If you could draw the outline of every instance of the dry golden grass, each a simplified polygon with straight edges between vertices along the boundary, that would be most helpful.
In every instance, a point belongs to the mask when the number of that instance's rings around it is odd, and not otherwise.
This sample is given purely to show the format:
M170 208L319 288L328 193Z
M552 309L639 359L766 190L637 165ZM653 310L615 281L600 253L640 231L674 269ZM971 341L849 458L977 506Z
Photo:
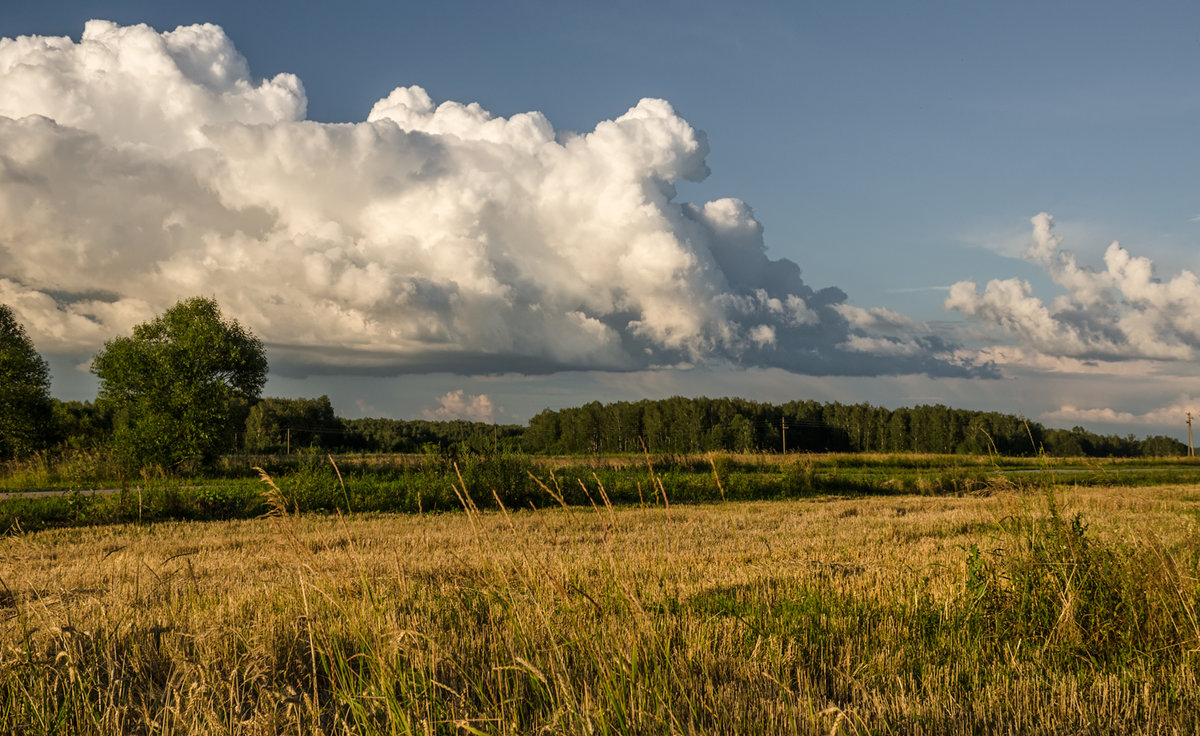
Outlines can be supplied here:
M1193 651L1160 660L1152 651L1119 665L1064 665L1044 641L1003 641L983 651L962 612L967 549L1014 549L1004 521L1044 514L1046 499L1002 491L978 496L857 498L694 506L639 508L580 508L414 516L278 516L251 521L69 529L6 537L0 543L0 729L9 733L905 733L1188 733L1199 728L1196 629L1178 635ZM1196 489L1188 487L1062 489L1057 499L1064 518L1080 512L1095 540L1140 540L1182 568L1187 583L1199 543Z

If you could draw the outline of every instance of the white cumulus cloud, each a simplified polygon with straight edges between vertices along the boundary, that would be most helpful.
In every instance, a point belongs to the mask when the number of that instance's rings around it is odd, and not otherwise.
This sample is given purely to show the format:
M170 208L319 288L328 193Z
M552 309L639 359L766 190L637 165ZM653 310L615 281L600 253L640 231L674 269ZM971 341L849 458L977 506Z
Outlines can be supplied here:
M1034 237L1024 257L1041 267L1065 293L1047 302L1034 294L1030 282L1016 278L991 280L981 291L976 283L967 281L954 284L945 302L946 309L960 312L1017 338L1024 347L1049 356L1108 360L1143 359L1177 361L1193 359L1200 344L1200 280L1186 268L1166 281L1156 276L1153 262L1143 257L1134 257L1116 241L1105 252L1103 271L1080 265L1074 253L1061 247L1062 239L1053 233L1053 217L1043 212L1032 219Z
M296 76L283 73L270 80L252 80L247 63L221 29L210 24L181 27L162 34L145 25L122 27L109 21L89 20L78 43L66 37L24 36L0 41L0 115L14 118L40 114L63 125L95 132L106 140L151 146L174 151L206 145L203 127L220 123L267 124L303 118L307 104L303 88Z
M361 123L326 124L305 120L306 99L301 81L288 73L260 80L220 27L200 24L167 31L91 20L79 40L28 36L0 40L0 300L12 306L42 350L84 353L188 296L209 295L268 342L274 367L300 372L547 372L579 368L619 370L713 362L782 367L796 372L970 374L945 343L895 333L919 328L894 313L850 309L843 291L807 287L795 262L769 258L760 224L747 204L731 197L701 204L675 203L675 182L707 177L708 140L663 100L649 99L581 134L559 131L538 111L497 118L476 103L437 102L421 86L399 86L377 102ZM1134 279L1137 263L1120 266Z

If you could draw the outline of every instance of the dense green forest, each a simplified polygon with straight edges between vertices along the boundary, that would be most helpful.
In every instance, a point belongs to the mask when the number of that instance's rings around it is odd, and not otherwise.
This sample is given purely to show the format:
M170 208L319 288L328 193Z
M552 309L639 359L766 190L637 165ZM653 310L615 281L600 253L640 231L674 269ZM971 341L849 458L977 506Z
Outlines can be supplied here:
M541 412L530 420L524 444L532 452L563 454L628 452L640 449L640 437L655 451L683 453L723 450L742 452L901 452L1027 456L1043 452L1056 456L1132 457L1182 455L1188 448L1174 438L1100 435L1078 427L1069 430L1051 429L1014 415L927 405L892 410L863 403L850 405L833 402L796 401L775 405L732 398L715 399L674 397L665 400L587 404L577 408Z
M313 399L263 398L250 408L243 431L236 433L229 451L257 454L284 454L316 449L333 452L378 453L469 453L521 452L526 450L523 439L527 429L517 425L499 425L461 420L438 421L379 418L346 419L337 416L327 396ZM92 402L54 401L55 426L53 448L59 450L100 449L110 442L114 416L101 405Z
M534 454L591 455L641 452L643 440L651 452L680 454L713 451L754 452L858 452L1031 455L1114 457L1175 456L1186 454L1187 446L1173 438L1101 435L1082 428L1052 429L1014 415L927 405L892 410L867 404L803 401L775 405L734 398L682 398L604 404L593 402L580 407L540 412L525 427L465 421L400 420L383 418L339 418L327 396L314 399L263 398L251 408L244 428L229 451L281 454L315 448L323 451L365 453L471 453L524 452ZM91 402L54 402L58 448L75 449L103 446L111 434L112 417Z

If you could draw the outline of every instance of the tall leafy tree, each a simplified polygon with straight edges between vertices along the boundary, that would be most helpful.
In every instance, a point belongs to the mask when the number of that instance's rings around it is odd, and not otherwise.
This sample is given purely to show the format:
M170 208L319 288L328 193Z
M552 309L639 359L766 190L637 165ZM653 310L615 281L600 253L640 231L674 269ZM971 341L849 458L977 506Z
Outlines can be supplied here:
M31 453L44 445L52 430L52 402L49 392L50 378L48 365L35 349L24 329L7 305L0 304L0 459L10 459Z
M243 426L250 403L258 397L266 380L267 362L261 341L236 321L225 319L214 299L196 297L178 303L156 318L134 328L132 336L110 339L92 361L92 370L100 379L99 404L115 412L114 445L129 467L159 466L169 468L190 460L208 464L222 452L233 448L234 434Z

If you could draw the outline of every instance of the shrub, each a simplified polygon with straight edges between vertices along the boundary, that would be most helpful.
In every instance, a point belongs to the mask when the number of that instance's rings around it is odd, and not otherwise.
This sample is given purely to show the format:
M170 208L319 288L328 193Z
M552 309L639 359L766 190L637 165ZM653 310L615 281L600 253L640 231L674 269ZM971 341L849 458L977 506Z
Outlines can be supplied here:
M975 545L968 548L964 592L967 597L966 623L989 642L1040 642L1046 651L1098 664L1130 662L1142 655L1178 656L1200 645L1200 634L1195 613L1200 603L1200 587L1156 541L1133 543L1102 540L1091 533L1081 515L1063 518L1052 493L1047 493L1048 514L1040 519L1013 519L1008 544L987 555Z

